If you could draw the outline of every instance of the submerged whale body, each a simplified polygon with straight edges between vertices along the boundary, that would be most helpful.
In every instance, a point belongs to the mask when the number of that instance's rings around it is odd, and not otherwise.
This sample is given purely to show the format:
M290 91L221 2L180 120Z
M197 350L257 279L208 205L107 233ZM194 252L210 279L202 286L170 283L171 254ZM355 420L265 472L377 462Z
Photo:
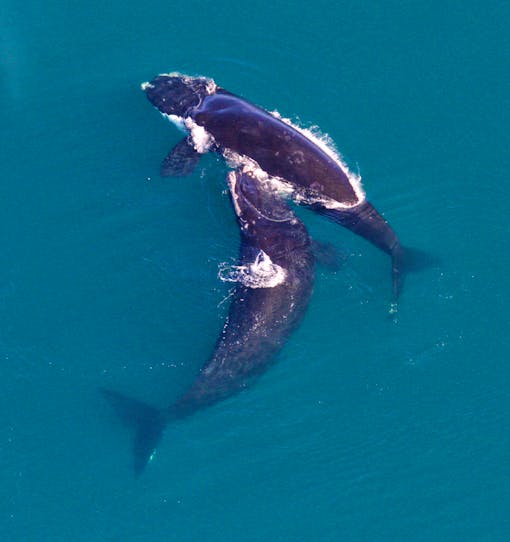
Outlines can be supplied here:
M412 267L411 260L420 267L420 251L404 250L396 234L389 224L366 199L358 177L353 175L334 152L311 135L281 119L278 115L269 112L221 88L211 79L203 77L191 77L176 73L160 75L142 86L150 102L170 120L188 132L188 136L173 148L163 162L161 170L163 175L181 176L192 172L202 153L209 151L220 152L230 161L254 163L270 176L291 184L300 203L353 231L390 255L392 262L393 302L397 301L402 285L404 271Z
M314 281L314 261L310 238L303 224L293 213L281 196L247 171L230 172L228 179L231 197L240 229L241 240L239 261L234 270L233 280L237 280L227 318L212 354L187 392L168 408L158 409L111 390L101 390L124 421L135 427L134 453L135 457L134 470L138 475L152 456L168 423L188 416L203 408L214 404L242 390L268 367L304 314L310 298Z

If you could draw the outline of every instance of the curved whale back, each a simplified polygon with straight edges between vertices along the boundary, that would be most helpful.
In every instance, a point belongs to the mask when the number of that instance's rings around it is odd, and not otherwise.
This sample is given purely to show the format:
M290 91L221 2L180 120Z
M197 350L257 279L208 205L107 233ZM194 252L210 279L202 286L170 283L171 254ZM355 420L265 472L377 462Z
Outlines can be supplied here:
M229 174L229 186L240 229L241 245L237 269L240 273L238 282L230 297L231 301L227 318L212 354L187 392L175 403L164 409L157 409L111 390L101 390L122 420L134 428L135 436L133 444L135 473L139 475L152 457L167 424L176 419L188 416L200 409L224 399L244 389L254 377L260 374L268 367L291 333L299 323L306 310L311 295L314 279L314 260L309 236L304 226L295 216L282 198L249 173L237 171ZM260 266L267 265L267 260L259 259L262 253L282 271L274 285L268 285L259 280Z
M222 89L218 89L216 93L206 97L193 111L193 118L198 125L202 126L212 135L219 146L249 157L257 162L260 167L271 176L283 178L289 182L313 194L329 198L346 207L357 205L362 199L361 189L357 190L347 173L336 159L327 153L313 141L295 128L272 114Z
M240 256L237 268L247 272L249 280L245 281L242 274L234 290L228 316L212 355L187 393L169 410L172 416L184 416L227 397L245 388L248 383L267 368L290 334L300 322L307 308L314 282L314 260L309 236L305 228L278 194L268 190L251 173L235 171L229 175L229 185L241 232ZM259 285L252 275L261 272L257 258L262 252L284 273L274 286ZM276 244L271 247L272 239Z

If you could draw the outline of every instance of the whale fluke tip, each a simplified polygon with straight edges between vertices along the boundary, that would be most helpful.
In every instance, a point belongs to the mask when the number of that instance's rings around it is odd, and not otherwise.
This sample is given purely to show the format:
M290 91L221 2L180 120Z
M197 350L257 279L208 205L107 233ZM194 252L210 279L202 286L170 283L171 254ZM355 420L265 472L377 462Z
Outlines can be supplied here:
M140 475L149 461L153 458L156 449L162 437L166 424L166 420L162 411L135 399L130 398L112 390L101 388L100 392L108 401L124 423L127 425L135 427L135 436L133 445L134 457L134 469L136 477Z

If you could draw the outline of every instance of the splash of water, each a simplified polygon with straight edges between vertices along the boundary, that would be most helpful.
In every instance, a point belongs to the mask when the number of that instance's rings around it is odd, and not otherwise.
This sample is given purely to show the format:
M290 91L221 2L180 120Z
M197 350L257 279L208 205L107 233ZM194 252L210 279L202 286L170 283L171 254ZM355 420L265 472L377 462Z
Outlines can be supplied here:
M261 249L256 257L254 262L244 265L233 265L226 263L220 264L218 275L219 279L225 282L238 282L249 288L272 288L282 284L285 280L287 275L284 268L274 263L268 255Z

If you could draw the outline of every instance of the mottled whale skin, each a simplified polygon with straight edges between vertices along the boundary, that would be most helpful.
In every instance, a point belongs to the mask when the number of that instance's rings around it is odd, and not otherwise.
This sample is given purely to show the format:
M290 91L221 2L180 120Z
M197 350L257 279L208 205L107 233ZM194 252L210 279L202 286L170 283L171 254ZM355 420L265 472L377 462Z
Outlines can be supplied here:
M159 410L110 390L101 390L123 420L135 426L136 432L134 444L135 471L138 475L152 456L167 424L174 420L186 417L205 407L227 398L247 387L250 382L267 368L304 315L311 295L314 282L314 260L310 238L304 225L294 214L279 194L265 186L250 173L238 170L229 173L229 188L240 229L241 241L238 268L244 270L244 281L235 285L227 318L212 354L187 392L168 408ZM270 270L267 277L263 275L257 265Z
M293 185L304 203L317 212L340 224L361 236L391 256L392 270L393 300L397 300L401 289L404 265L404 251L396 234L389 224L366 199L358 179L347 171L347 167L314 140L279 117L217 86L213 80L203 77L192 77L175 73L160 75L142 86L149 100L162 113L175 123L190 131L190 136L176 146L165 160L162 170L165 175L181 175L191 172L201 153L211 150L222 153L228 158L232 152L255 161L268 175L279 178ZM210 139L204 146L204 137Z

